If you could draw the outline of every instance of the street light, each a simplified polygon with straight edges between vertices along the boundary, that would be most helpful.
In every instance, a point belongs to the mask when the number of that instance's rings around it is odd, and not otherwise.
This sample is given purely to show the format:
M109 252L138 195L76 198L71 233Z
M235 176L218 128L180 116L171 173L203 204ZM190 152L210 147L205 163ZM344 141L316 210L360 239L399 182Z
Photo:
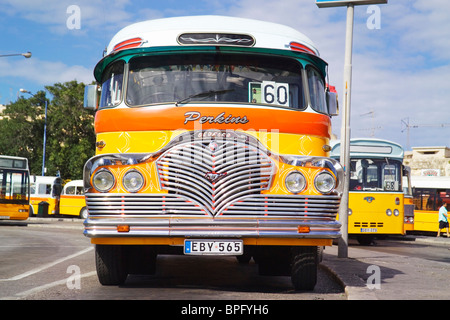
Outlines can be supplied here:
M31 52L27 51L29 52L24 53L12 54L0 55L0 57L18 56L20 56L20 55L26 58L30 58L32 56Z
M47 101L45 98L45 100L41 100L41 102L43 101L45 104L44 130L43 143L43 151L42 170L42 176L45 176L45 164L46 146L46 137L47 119ZM30 92L24 89L20 89L19 91L23 93L27 93L36 98L40 100L40 99Z

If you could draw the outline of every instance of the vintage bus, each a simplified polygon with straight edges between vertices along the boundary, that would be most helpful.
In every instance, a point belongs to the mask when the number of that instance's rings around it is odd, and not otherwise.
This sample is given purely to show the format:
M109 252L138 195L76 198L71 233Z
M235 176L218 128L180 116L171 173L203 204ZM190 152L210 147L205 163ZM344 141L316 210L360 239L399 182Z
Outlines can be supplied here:
M411 202L410 175L410 171L408 167L403 166L404 149L398 144L387 140L364 138L355 138L350 140L350 168L348 234L355 236L361 244L370 244L376 236L385 235L401 235L405 234L406 229L411 230L413 223L413 210ZM330 156L336 159L340 159L340 142L335 140ZM408 184L403 186L404 182Z
M43 216L58 215L59 213L59 204L63 181L60 177L50 176L31 176L30 215L31 217L38 216L45 217Z
M25 220L29 217L30 182L30 178L27 158L0 155L0 219L15 220Z
M439 225L438 220L438 214L439 208L443 202L450 203L450 177L446 176L412 176L413 199L414 207L414 232L428 232L437 233ZM450 210L450 206L446 206L448 210Z
M61 194L59 204L59 214L63 216L76 216L82 219L87 219L87 210L85 202L84 189L83 180L74 180L66 183Z
M94 75L102 92L95 118L96 142L96 155L85 164L84 179L89 216L85 223L85 233L96 246L97 273L101 284L121 284L129 274L154 271L156 254L167 252L194 255L237 255L243 260L253 257L258 263L260 274L290 276L295 289L313 289L317 279L318 248L332 245L332 241L340 236L340 224L336 220L342 189L343 170L338 162L328 157L330 149L331 116L337 114L337 96L327 88L326 77L327 65L310 39L298 31L282 25L254 20L219 16L197 16L160 19L133 24L119 31L110 42L103 58L95 67ZM97 86L87 86L84 106L97 108Z

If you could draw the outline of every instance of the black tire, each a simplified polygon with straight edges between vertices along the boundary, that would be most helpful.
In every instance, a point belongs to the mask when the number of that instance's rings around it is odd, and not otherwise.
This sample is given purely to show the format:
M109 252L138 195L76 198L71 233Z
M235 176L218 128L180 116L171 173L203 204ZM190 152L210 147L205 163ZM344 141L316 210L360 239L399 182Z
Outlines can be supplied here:
M304 290L311 291L313 290L317 282L318 257L317 254L318 252L317 247L294 247L293 252L291 270L291 281L295 289L295 290L302 291Z
M80 210L79 217L81 219L86 219L88 216L88 211L86 207L84 207Z
M97 275L99 280L102 285L120 285L124 283L126 279L128 274L126 265L126 261L123 247L118 245L96 245L95 250L96 263Z

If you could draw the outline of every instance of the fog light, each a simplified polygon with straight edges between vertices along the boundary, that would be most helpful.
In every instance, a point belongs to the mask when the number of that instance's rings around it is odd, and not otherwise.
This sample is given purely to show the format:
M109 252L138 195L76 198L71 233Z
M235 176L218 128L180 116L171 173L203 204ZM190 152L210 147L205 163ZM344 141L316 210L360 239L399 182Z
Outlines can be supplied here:
M118 225L117 227L117 231L120 232L129 232L130 230L130 226L128 225Z
M309 233L310 231L310 227L308 226L298 226L298 233Z

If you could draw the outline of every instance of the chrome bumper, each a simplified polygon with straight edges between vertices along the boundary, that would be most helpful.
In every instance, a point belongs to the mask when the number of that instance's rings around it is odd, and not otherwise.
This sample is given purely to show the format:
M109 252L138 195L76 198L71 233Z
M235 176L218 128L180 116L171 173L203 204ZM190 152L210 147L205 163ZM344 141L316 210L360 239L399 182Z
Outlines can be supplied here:
M85 227L84 235L92 238L103 237L187 237L218 238L223 237L242 238L247 237L308 238L335 239L340 237L340 224L336 220L339 203L339 196L289 196L259 195L247 196L232 203L218 216L209 216L197 205L178 196L167 194L139 195L121 194L117 195L103 194L86 194L86 201L89 209L89 216L84 223ZM125 225L129 227L129 232L119 232L117 227Z

